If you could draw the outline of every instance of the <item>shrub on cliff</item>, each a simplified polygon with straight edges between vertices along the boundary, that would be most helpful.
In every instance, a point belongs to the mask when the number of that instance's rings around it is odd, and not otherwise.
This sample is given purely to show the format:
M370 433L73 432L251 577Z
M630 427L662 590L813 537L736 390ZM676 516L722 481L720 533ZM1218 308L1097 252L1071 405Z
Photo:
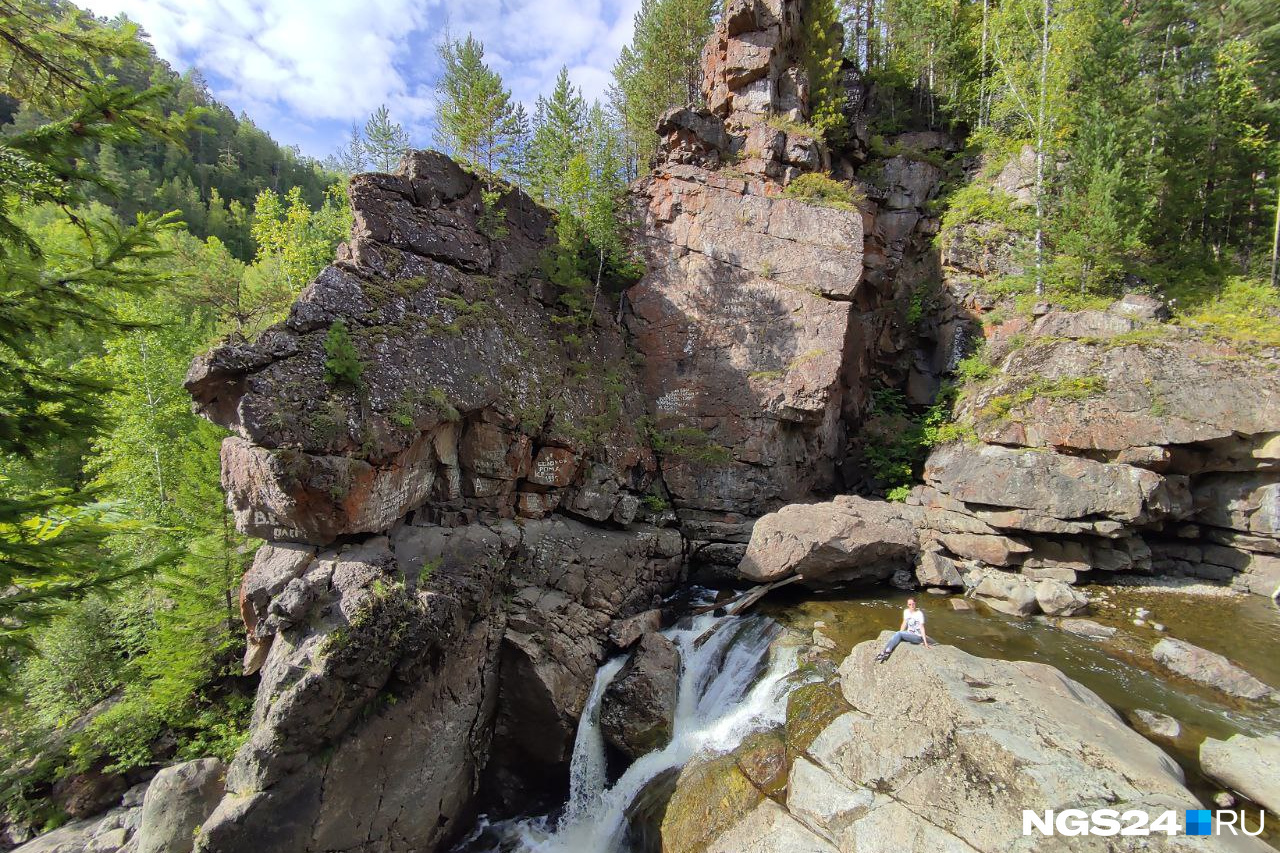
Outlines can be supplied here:
M857 211L866 200L866 196L858 187L818 173L809 173L797 177L786 186L784 193L786 197L796 199L806 203L848 211Z
M332 324L324 342L324 349L327 357L325 361L325 380L332 385L344 384L354 387L359 387L362 379L363 367L344 321L337 319Z

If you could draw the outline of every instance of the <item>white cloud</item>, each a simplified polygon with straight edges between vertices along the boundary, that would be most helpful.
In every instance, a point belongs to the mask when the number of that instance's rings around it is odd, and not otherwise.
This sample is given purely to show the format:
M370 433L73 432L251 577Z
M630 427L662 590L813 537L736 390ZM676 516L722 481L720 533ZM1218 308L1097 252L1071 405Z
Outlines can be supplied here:
M502 75L516 98L531 106L536 97L549 91L562 64L589 99L605 96L616 54L629 39L640 0L375 0L359 3L348 0L81 0L97 14L110 17L123 12L149 33L158 53L177 68L199 67L210 81L215 95L238 112L244 111L283 142L301 144L306 152L321 157L337 146L349 126L386 102L395 118L413 130L416 144L429 144L437 59L434 50L446 27L455 38L470 32L485 43L487 60Z

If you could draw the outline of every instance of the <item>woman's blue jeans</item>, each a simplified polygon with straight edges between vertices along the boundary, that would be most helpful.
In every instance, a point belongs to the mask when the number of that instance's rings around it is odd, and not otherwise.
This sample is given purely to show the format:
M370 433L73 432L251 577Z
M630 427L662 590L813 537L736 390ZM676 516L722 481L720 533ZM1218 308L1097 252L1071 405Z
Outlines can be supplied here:
M904 641L913 644L920 644L924 641L921 635L912 633L905 631L898 631L891 637L886 646L884 652L886 656L891 654L900 643Z

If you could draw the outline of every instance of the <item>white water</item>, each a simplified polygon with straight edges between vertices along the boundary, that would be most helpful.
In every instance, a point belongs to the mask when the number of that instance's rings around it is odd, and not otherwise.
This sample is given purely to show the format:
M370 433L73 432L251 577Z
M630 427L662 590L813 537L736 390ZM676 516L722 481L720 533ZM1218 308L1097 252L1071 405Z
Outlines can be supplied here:
M778 626L763 617L739 618L704 614L679 627L662 632L681 650L682 668L672 741L665 749L647 754L632 764L611 788L607 786L605 743L599 725L600 701L605 689L624 663L622 656L606 663L599 670L580 723L571 764L569 801L556 824L546 817L513 822L499 829L499 846L490 849L526 853L626 853L626 811L646 785L666 770L682 766L700 750L726 751L736 747L747 734L784 721L788 676L794 670L794 652L770 649Z

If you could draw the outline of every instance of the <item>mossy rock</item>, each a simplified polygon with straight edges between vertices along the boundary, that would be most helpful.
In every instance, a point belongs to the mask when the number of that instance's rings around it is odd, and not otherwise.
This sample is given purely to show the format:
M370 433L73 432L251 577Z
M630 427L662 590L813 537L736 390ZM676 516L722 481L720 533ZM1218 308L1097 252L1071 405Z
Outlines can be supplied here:
M805 751L825 728L838 717L852 710L840 691L838 683L818 682L801 686L792 692L788 700L786 723L786 744L791 758Z
M739 768L751 783L769 797L778 797L786 787L790 765L783 729L777 729L755 733L747 737L733 753Z
M666 810L661 829L664 853L702 853L710 843L734 825L764 799L763 794L740 769L733 753L709 759L696 759L685 767Z

